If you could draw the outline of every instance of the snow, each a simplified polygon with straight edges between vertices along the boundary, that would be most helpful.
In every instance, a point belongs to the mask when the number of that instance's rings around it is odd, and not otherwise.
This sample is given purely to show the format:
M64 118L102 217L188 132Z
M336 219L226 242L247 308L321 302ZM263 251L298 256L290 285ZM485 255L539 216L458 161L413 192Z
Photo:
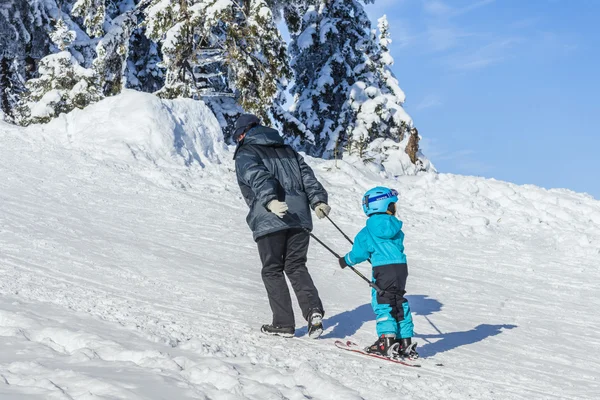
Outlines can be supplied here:
M271 9L265 4L267 3L262 3L261 5L260 3L260 8L258 14L259 17L264 20L272 20L272 14Z
M177 23L170 29L166 32L164 41L163 42L163 48L171 50L174 50L178 43L181 38L181 31L185 26L184 22Z
M435 172L436 170L432 163L421 153L418 154L419 161L419 165L413 164L405 150L410 139L407 137L402 142L397 143L390 139L384 139L380 138L375 140L368 145L368 153L378 159L374 161L380 161L381 167L381 174L386 177L390 178L394 178L406 175L416 175L423 171L428 171ZM346 157L346 162L352 162L353 158ZM363 161L357 158L354 162ZM379 165L377 162L375 166Z
M222 12L228 8L235 6L235 2L231 0L216 0L214 3L207 7L206 11L206 15L214 17L219 15Z
M316 24L311 24L299 35L296 42L299 49L305 50L311 47L314 43L313 39L316 32Z
M168 167L194 166L203 167L209 164L220 164L223 157L230 158L223 140L218 122L210 110L203 102L183 99L169 100L162 100L153 95L132 90L125 90L119 96L111 97L90 106L84 110L76 110L68 114L64 114L42 127L42 134L47 140L59 142L63 146L85 150L95 157L116 162L132 163L136 161L140 164Z
M318 90L322 93L327 89L327 86L331 87L336 83L331 75L333 71L329 62L328 61L322 68L316 82Z
M332 18L325 18L321 21L320 28L320 44L324 44L328 42L328 37L331 37L333 35L339 35L339 32L335 25L337 21Z
M347 234L354 236L364 224L360 201L365 190L380 183L400 190L399 214L404 223L410 273L407 297L411 303L423 366L418 371L334 349L333 340L346 337L366 346L375 339L375 324L367 286L351 272L340 270L334 257L313 241L307 262L326 307L325 332L320 341L307 339L305 323L297 312L297 338L287 340L260 335L258 327L270 319L255 245L245 222L247 208L236 185L231 149L222 144L218 122L202 102L160 100L146 94L128 91L59 118L50 124L16 128L0 121L0 399L283 399L465 399L597 398L600 393L600 300L598 296L600 241L600 202L587 195L560 189L549 190L475 177L430 173L411 176L386 174L359 161L306 159L330 193L331 217ZM350 246L328 221L315 220L315 234L341 254Z
M160 38L164 34L163 29L163 18L169 18L170 14L173 11L170 9L171 3L169 0L163 0L159 1L155 1L143 11L146 16L146 26L148 33L149 37L156 38L154 39Z
M62 98L61 93L58 89L53 89L45 93L43 97L39 101L35 103L31 103L31 117L43 117L51 115L54 113L54 108L49 104L59 102Z

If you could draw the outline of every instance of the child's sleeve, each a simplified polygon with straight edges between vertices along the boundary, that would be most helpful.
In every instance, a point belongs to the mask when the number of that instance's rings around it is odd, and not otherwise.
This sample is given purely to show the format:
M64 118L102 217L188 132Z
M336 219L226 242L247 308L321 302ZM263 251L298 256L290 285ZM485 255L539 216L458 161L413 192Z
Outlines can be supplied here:
M359 232L359 233L356 237L351 251L345 255L344 259L348 266L353 266L367 260L371 257L371 253L365 236L361 234L363 232Z

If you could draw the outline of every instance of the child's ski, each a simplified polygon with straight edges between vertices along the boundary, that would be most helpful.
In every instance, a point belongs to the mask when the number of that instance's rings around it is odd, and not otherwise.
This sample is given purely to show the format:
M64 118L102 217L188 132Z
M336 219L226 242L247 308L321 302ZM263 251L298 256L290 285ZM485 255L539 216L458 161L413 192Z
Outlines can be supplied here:
M368 353L363 349L355 343L350 341L344 342L338 340L335 342L335 346L341 349L376 358L400 364L411 367L421 367L421 365L412 363L412 362L401 359L395 359L382 356L376 354Z

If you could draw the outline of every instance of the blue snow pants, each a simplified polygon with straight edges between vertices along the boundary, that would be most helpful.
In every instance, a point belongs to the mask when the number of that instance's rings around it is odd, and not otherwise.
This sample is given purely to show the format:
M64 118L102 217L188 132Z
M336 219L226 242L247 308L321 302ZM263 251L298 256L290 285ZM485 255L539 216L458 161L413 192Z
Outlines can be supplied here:
M407 300L404 296L408 272L407 263L401 264L392 264L373 267L373 280L384 292L379 294L372 288L372 306L376 316L376 327L378 336L385 334L395 334L397 338L412 338L414 327L409 304Z

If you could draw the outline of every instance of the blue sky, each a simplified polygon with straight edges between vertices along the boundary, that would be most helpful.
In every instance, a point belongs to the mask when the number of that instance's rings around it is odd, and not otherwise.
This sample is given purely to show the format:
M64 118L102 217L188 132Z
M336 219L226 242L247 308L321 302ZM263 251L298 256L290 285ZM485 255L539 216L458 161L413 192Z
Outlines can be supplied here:
M394 71L407 95L406 108L423 138L422 149L439 171L496 178L521 184L530 183L549 188L565 188L588 193L600 200L600 16L600 0L378 0L365 8L374 21L385 13L390 23L392 36L392 54L395 59Z

